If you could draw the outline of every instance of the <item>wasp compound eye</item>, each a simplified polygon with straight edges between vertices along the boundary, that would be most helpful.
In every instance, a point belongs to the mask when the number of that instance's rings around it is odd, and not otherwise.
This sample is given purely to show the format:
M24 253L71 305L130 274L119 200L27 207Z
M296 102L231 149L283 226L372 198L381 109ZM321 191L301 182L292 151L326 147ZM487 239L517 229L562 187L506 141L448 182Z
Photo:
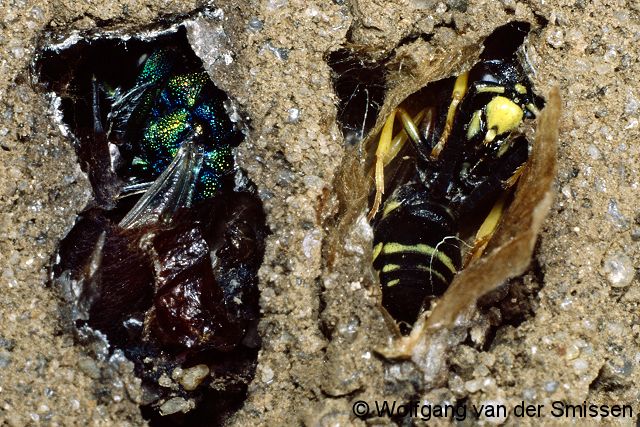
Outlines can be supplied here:
M230 101L225 93L215 86L187 42L184 29L145 40L139 38L82 40L63 49L46 48L35 63L42 84L60 98L64 124L74 136L81 166L88 176L95 196L61 243L53 269L53 283L71 303L67 310L77 326L75 335L82 341L105 340L110 352L121 350L134 365L149 398L143 405L143 414L152 421L167 422L178 412L181 420L221 421L241 404L255 370L259 344L256 330L259 317L257 273L264 254L265 216L255 187L235 164L234 149L244 138L239 123L232 122L227 110Z

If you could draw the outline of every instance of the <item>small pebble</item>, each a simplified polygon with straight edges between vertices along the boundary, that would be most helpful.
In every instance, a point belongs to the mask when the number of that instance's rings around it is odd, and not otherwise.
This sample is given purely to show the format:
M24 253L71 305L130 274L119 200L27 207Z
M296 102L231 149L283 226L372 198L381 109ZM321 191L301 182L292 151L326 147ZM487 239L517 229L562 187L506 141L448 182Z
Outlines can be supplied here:
M261 373L261 379L264 383L268 384L272 382L274 377L274 373L272 369L270 367L266 366L262 368Z
M465 385L464 381L457 375L453 374L453 375L449 380L449 388L457 397L461 397L466 396Z
M536 390L533 388L524 388L522 392L522 396L525 401L530 402L534 401L536 399L537 395Z
M162 387L170 388L173 384L173 382L166 373L164 373L159 377L158 382L158 384Z
M549 381L544 384L544 388L546 392L551 393L552 393L557 390L558 386L558 382L556 381Z
M589 155L593 160L599 160L602 156L601 157L601 152L595 145L591 144L587 147L587 152Z
M267 4L267 9L270 10L274 10L279 9L287 5L288 1L286 0L269 0Z
M0 350L0 369L5 368L9 365L11 361L11 357L10 353L4 350Z
M557 49L562 48L564 45L564 34L562 30L560 29L554 29L549 31L546 40L548 44Z
M160 406L160 414L163 416L170 415L179 412L185 413L192 409L195 406L193 401L185 399L181 397L175 397L168 400Z
M299 121L300 115L300 110L297 108L291 108L287 110L288 114L287 122L290 123L296 123Z
M484 365L482 364L478 364L474 370L474 375L478 377L485 377L489 375L490 373L489 369Z
M353 317L346 321L342 321L338 324L337 329L340 336L345 342L349 343L354 341L357 335L360 325L360 321L358 317Z
M574 344L572 344L567 347L566 351L565 356L567 360L573 360L577 358L580 354L580 349Z
M640 109L640 101L638 101L638 99L634 97L632 93L629 93L625 104L624 111L626 115L631 116L636 114Z
M250 19L248 24L249 28L253 31L260 31L263 27L264 23L259 18L255 17L254 17Z
M500 398L495 400L487 400L480 403L486 408L495 408L495 416L489 416L483 415L482 417L487 423L495 425L499 425L505 423L508 416L508 411L499 411L497 408L506 406L506 402Z
M484 352L478 354L478 359L480 363L488 367L492 367L495 363L496 358L495 357L492 353L488 353Z
M182 386L185 390L190 391L195 390L209 374L210 371L208 366L204 364L199 364L187 369L183 369L177 380Z
M615 288L620 288L628 286L631 282L635 274L635 270L633 266L631 258L625 254L621 253L617 253L607 257L604 262L603 270L611 286Z
M619 210L618 205L615 199L610 199L607 212L614 224L620 228L624 228L628 227L629 223L627 219Z
M573 367L575 372L579 374L580 373L582 373L587 370L589 366L587 361L583 359L578 359L573 362Z
M87 375L93 379L96 379L100 377L100 370L96 362L92 358L84 357L79 360L78 365L79 369Z
M465 386L466 390L470 393L474 393L481 389L482 384L482 380L480 379L474 379L476 380L472 380L465 382Z

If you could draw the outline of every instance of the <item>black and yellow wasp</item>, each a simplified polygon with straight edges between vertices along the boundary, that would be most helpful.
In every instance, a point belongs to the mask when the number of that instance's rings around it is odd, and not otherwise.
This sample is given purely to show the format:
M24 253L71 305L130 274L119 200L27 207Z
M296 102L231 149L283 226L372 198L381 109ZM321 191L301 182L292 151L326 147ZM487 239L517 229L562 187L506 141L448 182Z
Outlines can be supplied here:
M382 290L382 305L395 320L412 325L423 309L428 308L430 301L442 294L465 263L481 254L497 225L512 186L516 183L528 156L528 141L518 129L523 121L535 117L542 106L542 99L535 95L514 49L506 55L497 55L489 50L475 66L455 79L452 90L449 81L440 83L440 100L436 93L423 89L399 105L388 117L379 135L375 158L375 196L369 216L374 229L373 266L379 274ZM463 261L463 238L475 235L475 242ZM385 170L394 170L391 189L385 199ZM404 171L400 173L394 164L405 162ZM414 150L414 156L401 156L408 150ZM394 134L394 125L399 122Z

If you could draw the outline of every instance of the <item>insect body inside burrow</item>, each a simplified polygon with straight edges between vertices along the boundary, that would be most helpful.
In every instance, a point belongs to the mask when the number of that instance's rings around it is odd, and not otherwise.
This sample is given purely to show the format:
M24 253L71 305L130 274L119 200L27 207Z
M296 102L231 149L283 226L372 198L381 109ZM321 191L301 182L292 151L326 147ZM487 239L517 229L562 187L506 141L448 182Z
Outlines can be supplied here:
M242 402L255 369L260 342L256 329L259 316L257 273L264 253L265 217L255 186L234 163L233 149L244 137L227 112L228 96L213 84L188 45L183 29L152 41L105 39L82 41L63 50L45 50L36 64L43 83L61 97L64 121L77 140L77 153L94 189L94 198L80 215L71 231L61 242L53 270L53 284L62 291L68 303L66 310L76 326L75 332L81 341L98 341L105 337L111 351L120 348L133 363L151 399L145 402L144 413L152 418L172 415L176 398L184 401L181 412L189 411L193 420L207 411L209 420L221 420ZM187 372L192 368L203 374L196 383L185 383L177 372ZM158 378L169 378L170 385Z
M122 150L128 161L124 171L132 185L144 179L151 180L157 178L169 165L183 142L192 139L203 148L203 158L197 181L194 195L196 200L213 196L222 183L223 178L231 173L234 167L232 148L238 145L242 139L242 134L231 121L225 109L226 94L214 86L205 71L190 72L180 69L180 59L175 51L164 49L152 53L146 61L133 88L117 96L110 117L115 125L115 133L124 134Z
M511 192L527 160L529 144L521 129L522 121L535 117L542 106L542 99L535 94L514 50L509 51L489 49L471 69L457 77L432 83L410 96L392 111L379 134L372 138L375 154L372 167L376 184L369 215L374 229L373 265L379 275L382 286L382 305L401 326L402 332L408 332L422 311L429 308L431 302L444 293L459 270L481 255L498 224L508 202ZM529 26L516 23L511 30L526 35ZM492 36L485 43L492 43L496 37Z

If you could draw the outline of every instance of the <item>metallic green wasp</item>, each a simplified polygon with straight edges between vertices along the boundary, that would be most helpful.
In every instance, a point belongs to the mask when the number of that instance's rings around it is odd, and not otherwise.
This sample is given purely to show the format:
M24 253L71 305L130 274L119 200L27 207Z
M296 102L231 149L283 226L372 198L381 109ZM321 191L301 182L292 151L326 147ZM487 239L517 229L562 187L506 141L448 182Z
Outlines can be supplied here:
M110 73L96 65L97 54L78 55L77 66L68 66L64 58L50 67L64 68L61 96L67 104L72 129L78 138L78 154L92 184L95 198L79 216L74 226L60 244L52 278L69 301L70 315L80 336L105 336L111 349L120 348L136 365L136 372L159 399L151 404L155 414L163 402L179 395L202 401L219 402L221 414L233 399L243 399L247 384L255 369L259 343L254 338L259 316L257 273L264 253L265 217L255 187L234 163L233 150L244 137L227 112L227 95L213 85L196 55L173 44L143 55L132 78L124 71L119 78L109 79ZM170 375L176 366L187 368L206 364L206 370L220 375L203 377L201 388L181 390L159 387L156 380L161 372ZM120 84L123 88L109 89L106 84ZM207 387L215 377L216 387Z
M146 59L133 87L125 92L117 91L112 95L113 103L108 118L109 127L106 138L115 139L115 147L111 144L111 158L117 174L126 181L120 196L146 191L145 195L121 223L126 227L142 224L161 215L170 216L178 207L188 206L193 202L213 197L222 186L224 180L235 171L232 149L242 141L242 134L230 119L223 104L227 99L225 93L215 87L204 70L193 72L181 64L179 56L173 50L165 49L154 52ZM94 109L99 110L98 101L94 98ZM94 121L99 122L98 112ZM148 191L153 185L154 191Z

